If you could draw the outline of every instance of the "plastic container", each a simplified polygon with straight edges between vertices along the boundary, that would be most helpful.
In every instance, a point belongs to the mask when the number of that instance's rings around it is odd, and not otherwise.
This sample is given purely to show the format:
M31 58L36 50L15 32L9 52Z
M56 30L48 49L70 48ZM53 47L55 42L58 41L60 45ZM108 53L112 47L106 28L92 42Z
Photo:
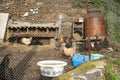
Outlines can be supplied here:
M98 59L105 57L103 56L105 55L98 54L91 54L91 56L95 59L93 60Z
M75 68L76 67L81 64L84 63L84 56L78 53L79 54L74 54L74 56L72 58L72 64Z
M84 55L84 62L90 61L89 60L89 56L88 55ZM91 56L91 60L94 60L94 58L95 57Z
M82 55L79 53L75 54L74 55L72 58L72 65L75 67L79 66L79 65L88 61L89 61L89 56L87 55ZM99 59L104 57L104 55L98 54L91 54L91 60L94 60Z
M49 77L53 77L58 76L63 74L64 70L64 66L68 65L67 64L65 61L51 60L43 60L45 61L40 61L36 64L41 67L40 68L41 75Z

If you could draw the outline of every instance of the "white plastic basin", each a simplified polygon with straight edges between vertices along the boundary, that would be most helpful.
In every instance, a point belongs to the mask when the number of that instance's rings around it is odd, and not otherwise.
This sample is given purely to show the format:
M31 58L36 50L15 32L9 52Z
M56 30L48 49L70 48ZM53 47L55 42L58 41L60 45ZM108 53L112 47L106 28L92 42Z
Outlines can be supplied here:
M64 66L68 65L67 64L65 61L53 60L43 60L45 61L40 61L36 64L41 67L40 68L41 75L49 77L53 77L58 76L62 74L63 74L64 70Z

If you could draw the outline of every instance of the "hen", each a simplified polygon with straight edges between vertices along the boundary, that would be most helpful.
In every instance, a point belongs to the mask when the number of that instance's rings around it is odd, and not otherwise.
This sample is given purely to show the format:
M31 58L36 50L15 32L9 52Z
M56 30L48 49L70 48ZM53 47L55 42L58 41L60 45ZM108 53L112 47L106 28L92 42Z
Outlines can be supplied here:
M22 40L22 44L23 42L25 45L29 45L31 43L32 39L32 37L28 37L30 38L22 38L21 42Z
M9 67L10 59L11 54L7 54L3 59L0 65L0 80L12 80L12 76L10 75L12 75L11 70Z
M64 55L72 57L76 52L76 47L77 46L73 47L68 48L64 46L66 45L62 45L62 49L64 53Z

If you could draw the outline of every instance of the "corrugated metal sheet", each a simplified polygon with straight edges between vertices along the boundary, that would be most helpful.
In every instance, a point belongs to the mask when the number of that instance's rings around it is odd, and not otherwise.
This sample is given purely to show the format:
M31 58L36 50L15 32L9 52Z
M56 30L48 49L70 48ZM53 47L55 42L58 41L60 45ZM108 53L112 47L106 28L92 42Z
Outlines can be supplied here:
M15 22L13 23L9 23L8 26L9 27L13 28L12 27L18 28L25 27L38 27L42 28L43 27L54 28L59 27L55 25L57 24L53 23L46 23L40 24L32 23L34 24L27 22Z
M0 13L0 40L3 41L5 35L6 27L8 20L9 14L7 13Z

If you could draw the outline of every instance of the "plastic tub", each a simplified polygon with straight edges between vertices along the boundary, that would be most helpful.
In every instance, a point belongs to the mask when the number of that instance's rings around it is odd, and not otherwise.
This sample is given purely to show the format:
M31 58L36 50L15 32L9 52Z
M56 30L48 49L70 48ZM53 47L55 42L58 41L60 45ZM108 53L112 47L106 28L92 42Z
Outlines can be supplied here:
M54 60L43 60L45 61L40 61L36 64L41 67L40 68L41 75L49 77L53 77L58 76L63 74L64 70L64 66L65 66L68 64L64 61Z

